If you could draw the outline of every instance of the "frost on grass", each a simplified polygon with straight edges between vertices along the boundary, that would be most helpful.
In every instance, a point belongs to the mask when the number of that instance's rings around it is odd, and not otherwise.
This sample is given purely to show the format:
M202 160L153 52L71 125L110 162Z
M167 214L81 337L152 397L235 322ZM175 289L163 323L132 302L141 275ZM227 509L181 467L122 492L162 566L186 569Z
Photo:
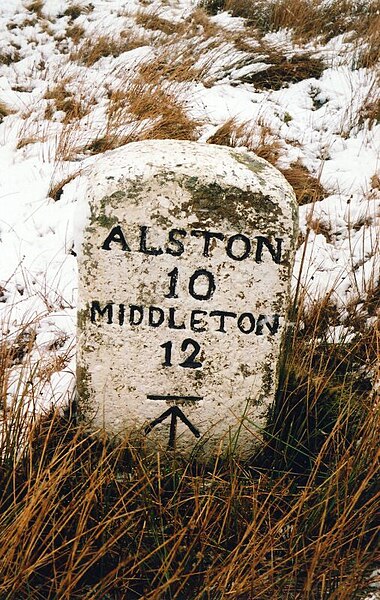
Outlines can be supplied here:
M12 341L28 323L33 323L33 340L28 356L34 365L45 363L50 382L41 396L44 407L64 396L62 391L73 378L72 350L75 344L76 294L76 270L75 241L81 226L74 210L86 184L86 169L105 151L139 139L183 138L250 148L280 168L294 186L301 205L301 232L293 284L310 306L326 294L335 307L336 320L330 325L351 334L369 318L376 318L376 301L378 297L380 194L378 163L380 140L378 78L375 68L378 58L376 3L357 3L344 14L338 2L316 4L297 1L297 11L286 11L283 3L250 3L234 0L197 3L191 0L175 0L146 4L132 0L123 3L95 0L91 2L15 2L0 6L0 25L3 32L0 42L0 197L2 204L0 220L0 308L3 333Z

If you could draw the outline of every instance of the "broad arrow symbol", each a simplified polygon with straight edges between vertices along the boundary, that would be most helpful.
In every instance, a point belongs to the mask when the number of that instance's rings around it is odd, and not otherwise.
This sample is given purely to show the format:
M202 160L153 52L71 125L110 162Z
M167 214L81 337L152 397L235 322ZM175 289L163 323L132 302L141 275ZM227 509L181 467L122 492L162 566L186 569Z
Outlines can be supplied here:
M188 427L195 437L199 438L201 435L199 431L186 417L181 410L177 406L173 406L167 410L160 416L152 421L145 429L145 434L149 434L150 431L159 424L164 421L167 417L171 416L169 439L168 448L173 450L175 447L175 441L177 425L177 417Z

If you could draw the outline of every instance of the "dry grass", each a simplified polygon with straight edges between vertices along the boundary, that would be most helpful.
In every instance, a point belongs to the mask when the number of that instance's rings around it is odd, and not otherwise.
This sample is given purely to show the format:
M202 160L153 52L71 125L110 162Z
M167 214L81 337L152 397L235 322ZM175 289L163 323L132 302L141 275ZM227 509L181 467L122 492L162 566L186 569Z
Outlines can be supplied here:
M232 147L243 146L262 158L275 165L281 150L281 145L279 140L273 134L271 128L267 125L263 119L259 119L257 123L247 122L239 123L233 118L227 121L208 139L208 143L224 145Z
M319 234L323 235L328 243L331 243L333 240L331 229L331 224L323 222L319 219L311 216L307 220L307 227L311 230L317 235Z
M323 61L318 58L314 58L308 54L296 55L289 59L282 55L271 51L267 59L270 64L265 70L245 76L242 80L246 82L254 84L256 89L268 89L277 90L285 85L299 82L311 78L319 78L326 67Z
M225 74L222 66L219 74L215 73L215 64L219 61L229 67L233 68L234 56L234 43L239 38L238 34L221 29L212 22L204 9L198 6L183 22L175 24L175 30L168 36L159 36L151 42L155 56L149 62L143 61L139 68L139 75L148 83L159 83L163 81L190 82L201 81L206 87L210 87L218 77L223 78Z
M147 29L155 31L160 31L165 34L170 35L182 29L182 25L166 19L153 12L139 10L136 14L135 18L137 24Z
M151 119L160 123L163 130L170 128L172 133L169 137L173 137L173 139L194 139L195 129L199 124L188 117L185 112L179 99L176 95L174 90L166 89L158 85L146 85L142 80L136 80L128 90L128 110L140 120Z
M247 20L247 25L255 27L261 33L265 33L283 28L293 29L298 37L299 35L314 37L320 33L321 21L320 10L318 6L321 2L305 0L292 0L288 2L281 0L278 2L266 2L262 0L255 2L248 0L204 0L204 7L213 14L221 10L227 10L234 16L242 17Z
M153 83L147 83L138 75L134 80L125 82L125 86L109 91L109 102L107 114L107 123L104 133L88 145L86 150L93 154L113 149L134 141L153 139L181 139L196 140L198 136L198 130L201 124L198 120L191 118L185 111L180 93L175 84L163 86Z
M79 98L67 89L68 82L67 80L63 80L45 93L45 99L54 100L54 109L51 105L48 108L45 115L46 118L51 118L54 111L61 111L65 113L65 116L62 122L65 124L75 122L81 119L90 112L90 103L87 98Z
M371 185L372 189L375 189L380 190L380 173L376 173L372 176L371 181Z
M180 36L179 33L171 43L164 43L155 49L155 56L153 60L141 64L138 70L140 77L148 84L160 83L165 81L174 82L202 82L206 87L210 87L216 79L213 69L215 61L229 51L223 40L210 37L200 38L190 33L188 39L187 28Z
M31 352L36 336L33 325L32 323L20 328L20 330L14 338L10 341L6 339L1 340L0 348L1 370L5 372L10 367L22 363L27 355ZM2 393L2 398L5 396Z
M327 298L306 315L299 309L296 328L287 341L286 361L281 369L281 391L262 451L243 464L233 457L206 467L196 463L185 463L174 455L144 457L144 451L125 440L117 441L87 434L83 428L55 414L35 421L27 419L19 408L27 396L22 385L3 413L0 455L0 564L1 570L0 597L15 600L50 598L92 600L137 600L229 600L353 600L364 584L374 560L379 495L376 486L379 432L378 405L359 375L356 342L331 347L322 342L327 320L335 315ZM372 331L372 344L379 349L379 332ZM7 367L0 374L5 391Z
M31 144L37 143L45 140L44 139L43 137L31 136L30 137L26 136L27 137L23 137L18 141L17 145L17 149L21 149Z
M281 29L292 29L295 40L304 42L319 37L325 40L340 34L350 32L366 37L369 31L376 31L379 15L379 0L365 0L358 2L351 0L334 0L326 4L318 0L288 0L272 1L258 0L254 3L250 0L204 0L203 5L212 15L221 10L227 10L234 16L239 16L247 19L247 25L252 26L263 34Z
M377 98L369 98L364 104L360 110L358 116L358 122L360 126L366 121L370 130L376 125L380 123L380 93Z
M55 183L51 184L48 196L54 200L55 202L59 201L63 193L63 187L67 184L80 174L80 170L77 171L59 180Z
M182 52L173 59L169 50L165 49L159 52L155 60L141 65L139 69L139 74L142 80L151 85L159 82L163 80L181 82L202 80L203 76L206 75L207 69L194 67L195 58L191 51L191 47L183 48Z
M89 12L89 7L84 8L84 7L79 4L73 3L72 2L64 12L63 15L69 17L71 21L73 21L79 17L83 12Z
M281 144L279 140L273 133L270 127L266 124L264 119L260 118L257 123L247 122L239 123L233 118L225 122L207 141L210 143L224 145L232 147L243 146L257 155L266 160L275 166L282 150ZM326 197L326 193L318 178L312 175L305 166L300 163L296 163L291 165L288 169L280 169L283 174L293 188L299 205L311 203L322 200ZM322 234L322 229L318 231Z
M158 13L147 10L137 12L136 17L137 24L147 29L164 33L171 36L176 33L176 39L171 39L169 43L175 42L181 39L191 40L193 36L200 36L204 39L220 35L220 28L211 21L205 9L198 5L184 21L178 22L173 22L163 18ZM164 44L167 41L159 39L159 42ZM229 35L225 31L224 36Z
M187 19L186 24L186 28L184 28L183 35L189 37L202 33L202 36L205 38L215 37L220 34L220 28L210 20L209 16L206 11L202 6L198 6L198 7L194 9ZM223 35L227 35L227 32L224 32Z
M93 66L100 58L111 56L116 57L123 53L146 44L146 39L138 36L131 31L119 37L114 37L107 35L100 35L95 39L91 38L87 38L74 50L70 53L70 59L88 67Z
M369 27L367 31L359 40L359 44L362 44L359 53L359 59L356 66L358 68L362 67L367 68L378 67L380 60L380 44L378 32L380 28L380 18L378 14L374 19L374 21Z
M375 279L365 301L365 315L350 316L346 324L355 326L356 337L336 345L328 343L328 326L341 323L342 317L328 295L305 309L306 298L297 293L291 317L296 326L288 333L281 366L280 389L262 449L245 464L232 455L211 465L184 463L178 455L144 456L144 439L137 444L90 435L81 425L56 413L34 420L24 410L32 410L42 385L65 364L65 356L58 355L33 369L27 365L36 333L32 323L22 328L14 340L0 343L0 598L6 600L124 600L354 600L362 589L375 558L379 498L378 489L379 405L373 386L380 355L380 333L377 321L369 329L365 318L378 315L380 287ZM88 152L101 152L135 140L152 138L197 139L200 123L186 113L180 82L210 80L212 61L197 65L198 57L220 44L216 29L202 9L197 9L188 22L175 27L160 16L141 11L138 18L145 27L177 38L177 53L163 43L152 62L139 65L134 78L109 91L106 131L86 148ZM246 0L217 0L218 5L244 17L263 32L291 26L299 40L340 31L350 3L335 2L328 21L315 0L269 3ZM282 146L263 118L254 123L240 123L231 118L208 140L212 143L245 147L276 165ZM87 114L86 100L69 91L69 82L63 81L46 93L54 108L65 112L64 129L58 153L64 159L76 152L77 121ZM272 54L272 66L252 80L256 86L273 88L319 74L323 64L307 55L288 61ZM114 56L145 43L145 39L125 37L85 39L70 57L90 67L103 56ZM298 162L283 172L295 190L300 205L317 201L326 195L319 181ZM365 33L365 13L359 34L372 42L360 56L364 64L372 65L378 55L374 31ZM360 117L372 124L379 122L379 107L376 101L365 106ZM49 195L58 201L69 178L52 187ZM73 23L68 31L76 44L84 31ZM73 3L65 12L74 22L82 9ZM317 221L308 225L327 236ZM191 37L201 31L203 45ZM17 369L21 372L15 387L12 377Z
M26 7L30 12L34 12L39 18L43 18L43 14L44 0L33 0L27 4Z
M184 107L185 91L180 85L186 82L202 81L203 85L211 85L215 79L214 64L218 57L233 50L233 45L227 46L223 37L211 37L218 32L203 9L196 9L186 21L177 26L170 36L170 42L161 36L149 42L153 44L154 58L136 64L136 74L126 73L124 79L119 71L117 88L109 90L109 104L105 128L84 148L79 135L74 126L76 121L88 113L89 105L86 99L82 100L79 94L70 93L71 87L63 80L45 96L53 101L47 108L46 118L52 118L55 109L65 111L64 125L73 127L65 127L60 140L56 158L65 160L72 159L82 152L99 153L119 147L132 141L147 139L197 139L200 122L188 115ZM117 38L102 35L95 39L83 39L71 53L70 58L91 67L103 56L115 55L147 43L147 38L125 31ZM141 11L138 16L152 26L165 26L156 14ZM72 31L73 38L77 40L82 34L82 29Z
M312 175L305 166L300 163L295 163L291 165L289 169L283 169L282 172L294 190L299 205L302 205L322 200L326 197L326 193L318 178Z
M13 113L14 112L7 103L0 101L0 119Z
M331 3L327 10L319 0L292 0L289 4L283 0L272 4L271 25L272 30L277 30L285 28L292 29L296 40L305 41L322 35L325 39L346 31L344 24L349 2L338 0Z
M81 25L77 24L73 24L73 25L68 26L66 30L66 35L70 38L71 38L74 44L79 44L80 41L83 37L85 31L84 29Z
M380 27L380 0L372 0L367 3L365 2L359 3L356 12L354 11L354 16L353 23L348 24L348 30L351 31L351 37L357 49L358 59L355 68L365 67L377 69L380 61L380 45L378 32Z
M17 62L22 59L19 50L20 49L13 46L9 46L6 51L0 53L0 65L10 65L15 62Z

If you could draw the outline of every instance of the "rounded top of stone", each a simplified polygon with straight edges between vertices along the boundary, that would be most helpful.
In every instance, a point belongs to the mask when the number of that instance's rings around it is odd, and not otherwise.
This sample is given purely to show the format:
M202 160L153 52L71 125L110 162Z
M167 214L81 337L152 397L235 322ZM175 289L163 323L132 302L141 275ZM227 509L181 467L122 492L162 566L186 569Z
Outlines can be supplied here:
M201 178L204 183L215 182L223 186L238 186L242 189L255 191L258 187L263 194L271 194L275 191L280 191L290 199L295 200L293 190L283 175L269 163L243 147L235 148L199 142L166 139L168 140L150 140L134 142L120 148L108 152L93 166L91 175L99 182L105 179L112 185L112 181L148 179L161 174L174 179L180 176Z

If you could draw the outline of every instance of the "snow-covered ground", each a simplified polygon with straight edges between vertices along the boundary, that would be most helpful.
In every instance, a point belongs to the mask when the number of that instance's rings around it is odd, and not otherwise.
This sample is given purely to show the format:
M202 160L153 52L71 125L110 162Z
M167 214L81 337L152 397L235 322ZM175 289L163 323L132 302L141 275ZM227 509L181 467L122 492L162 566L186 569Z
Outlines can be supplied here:
M44 410L54 404L66 402L73 389L77 278L75 245L80 223L76 206L86 187L86 168L101 156L90 151L96 141L108 135L110 126L110 103L118 91L126 89L141 67L161 64L164 50L176 66L193 54L192 65L198 77L161 83L179 100L190 118L199 123L195 138L206 142L228 119L251 124L258 133L263 125L281 143L277 165L284 170L299 162L318 178L325 191L324 200L300 206L301 237L294 276L295 283L303 260L302 285L311 301L328 293L341 314L346 333L350 333L348 315L364 306L367 295L379 282L380 175L379 171L380 123L366 118L366 108L376 101L377 83L374 68L355 68L355 49L346 35L337 36L324 45L316 43L303 48L295 44L289 31L266 34L265 47L289 57L306 52L323 59L326 66L320 77L304 79L275 90L255 88L248 75L267 69L271 63L252 33L248 36L243 19L222 13L210 18L206 25L199 17L193 22L192 36L179 33L181 24L187 23L189 32L196 0L141 1L135 0L95 0L70 3L65 0L26 1L9 0L0 4L0 213L0 316L5 342L16 348L15 357L26 354L33 369L46 375L33 399ZM93 46L100 37L133 41L120 50L84 64L78 51L86 37ZM127 114L128 102L112 132L124 137L152 124ZM144 27L146 13L173 24L174 32ZM76 118L68 116L64 106L73 107L73 98L78 108ZM244 49L235 42L239 35L250 46ZM342 331L338 323L333 323L332 336ZM55 99L57 86L61 88L60 105ZM16 387L20 365L13 370ZM72 104L65 105L65 93Z

